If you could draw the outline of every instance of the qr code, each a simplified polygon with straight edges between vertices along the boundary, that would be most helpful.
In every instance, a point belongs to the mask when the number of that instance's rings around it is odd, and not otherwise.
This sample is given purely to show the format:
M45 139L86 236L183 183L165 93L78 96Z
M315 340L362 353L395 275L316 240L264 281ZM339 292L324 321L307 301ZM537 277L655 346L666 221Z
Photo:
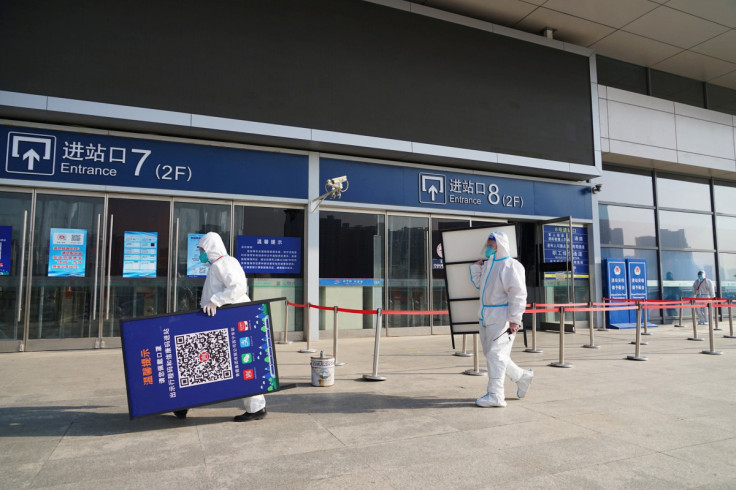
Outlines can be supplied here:
M183 388L225 380L233 378L232 358L229 337L227 328L175 336L175 347L179 380L179 387Z

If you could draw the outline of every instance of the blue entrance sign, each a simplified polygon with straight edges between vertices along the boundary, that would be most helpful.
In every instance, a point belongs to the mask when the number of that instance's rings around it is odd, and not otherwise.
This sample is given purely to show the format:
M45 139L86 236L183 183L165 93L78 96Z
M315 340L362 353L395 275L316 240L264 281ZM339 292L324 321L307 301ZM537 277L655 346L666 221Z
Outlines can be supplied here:
M253 302L219 308L215 316L210 317L200 311L125 321L121 323L121 337L130 417L132 418L276 391L279 386L269 302Z
M569 261L569 250L570 228L565 226L553 225L543 225L543 239L544 263L565 262ZM574 275L574 279L589 279L588 238L587 228L574 226L572 232L572 252L573 258L572 262ZM554 278L556 273L545 273L545 278Z
M86 258L87 230L83 229L73 229L51 228L50 233L48 272L48 277L85 277Z
M360 162L327 158L320 158L320 178L322 182L339 175L347 175L351 189L340 196L343 201L374 204L416 207L435 210L439 209L540 216L572 216L579 219L592 219L592 204L589 186L490 176L469 173L425 171L418 168Z
M604 294L606 298L615 299L628 299L626 264L625 259L604 259ZM629 310L621 310L619 311L607 311L606 316L608 328L626 328L629 323Z
M9 275L11 270L11 256L12 234L12 226L0 226L0 276L5 275Z
M237 258L246 273L293 274L301 274L301 238L297 237L239 236L237 238Z
M219 194L252 195L293 198L307 198L308 156L291 154L132 138L117 137L73 132L19 128L15 126L0 125L0 140L5 146L5 161L0 167L0 180L7 179L41 182L56 182L105 186L117 186L158 189L171 191L214 192Z

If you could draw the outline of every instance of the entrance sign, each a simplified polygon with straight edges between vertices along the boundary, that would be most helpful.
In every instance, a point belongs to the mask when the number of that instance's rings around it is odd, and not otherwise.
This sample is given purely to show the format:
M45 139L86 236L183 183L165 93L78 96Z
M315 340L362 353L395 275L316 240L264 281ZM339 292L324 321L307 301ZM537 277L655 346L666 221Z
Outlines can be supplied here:
M5 275L9 275L11 270L11 256L12 234L12 226L0 226L0 276Z
M141 232L125 231L124 236L123 277L125 278L156 277L158 232Z
M308 156L281 152L271 152L166 141L30 128L19 130L18 126L0 125L0 145L4 145L4 161L0 163L0 181L16 180L31 181L37 184L56 182L111 187L124 187L158 189L169 191L206 192L223 194L268 196L288 198L307 198Z
M478 316L480 291L475 287L470 278L469 266L481 259L481 253L491 231L500 231L505 233L509 240L510 255L515 258L517 254L515 225L486 228L476 228L442 231L441 236L443 252L442 260L444 265L450 324L452 336L453 348L454 346L454 335L461 334L474 334L479 332L479 321Z
M474 173L425 171L421 168L353 161L330 158L320 158L320 182L338 175L347 175L352 185L349 192L342 194L342 201L390 206L416 207L433 212L444 210L536 216L571 216L577 219L592 219L592 200L589 186L496 176Z
M198 246L199 241L205 234L197 234L191 233L187 235L187 277L191 278L202 277L206 277L208 267L201 262Z
M130 418L165 412L276 391L279 385L269 302L283 300L283 298L228 306L218 308L215 316L209 317L201 311L123 321L121 325L121 335Z
M50 233L48 272L48 277L85 277L87 233L87 229L73 229L51 228Z
M295 274L301 274L301 238L295 237L241 236L237 237L237 258L246 273Z

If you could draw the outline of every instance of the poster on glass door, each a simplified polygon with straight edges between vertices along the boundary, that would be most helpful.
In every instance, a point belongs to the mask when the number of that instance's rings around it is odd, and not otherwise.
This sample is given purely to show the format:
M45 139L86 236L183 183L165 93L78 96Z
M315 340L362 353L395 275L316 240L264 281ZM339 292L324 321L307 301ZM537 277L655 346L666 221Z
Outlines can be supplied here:
M135 278L156 277L157 253L157 248L158 232L142 232L126 231L124 235L123 278Z
M11 266L11 256L12 234L12 226L0 226L0 276L10 274Z
M74 229L50 228L50 238L48 272L48 277L85 277L87 230L83 229Z
M191 233L187 235L187 277L191 278L206 277L207 273L207 266L200 261L200 253L198 247L199 240L205 235L201 234Z

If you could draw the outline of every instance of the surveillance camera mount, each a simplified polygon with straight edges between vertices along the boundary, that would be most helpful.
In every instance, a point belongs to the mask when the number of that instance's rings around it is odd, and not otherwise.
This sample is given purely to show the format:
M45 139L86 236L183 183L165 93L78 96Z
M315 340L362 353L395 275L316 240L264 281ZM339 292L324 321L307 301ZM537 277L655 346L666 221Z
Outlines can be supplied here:
M347 191L349 187L349 182L346 175L326 180L325 187L326 192L311 202L311 212L314 213L318 209L320 204L327 198L333 199L340 199L343 192Z

